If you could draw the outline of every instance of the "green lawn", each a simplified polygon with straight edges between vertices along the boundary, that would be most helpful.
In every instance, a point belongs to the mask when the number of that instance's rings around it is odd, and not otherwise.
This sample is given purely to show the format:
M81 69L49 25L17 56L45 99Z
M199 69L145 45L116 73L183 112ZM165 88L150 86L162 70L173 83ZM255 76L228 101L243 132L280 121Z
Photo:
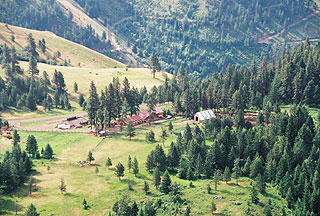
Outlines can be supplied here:
M21 145L24 149L26 139L30 133L36 136L40 150L49 142L53 148L57 159L52 161L40 160L34 161L36 171L35 176L37 183L37 190L32 195L28 195L27 187L25 187L14 194L12 197L8 196L3 197L2 206L8 211L8 215L13 214L14 207L14 203L17 199L20 205L24 207L31 203L35 204L41 215L107 215L111 209L114 202L124 194L128 194L131 198L139 201L152 198L160 197L162 195L152 185L152 177L145 169L145 164L146 158L150 151L159 143L159 135L162 127L167 126L167 122L146 127L136 128L137 136L130 142L124 133L113 135L105 139L83 134L56 133L38 132L31 133L25 132L20 132L22 142ZM173 182L178 182L186 187L183 191L182 198L189 200L192 210L193 215L210 215L210 203L212 198L217 195L222 195L224 199L216 201L219 213L230 213L228 215L241 215L247 207L247 202L249 199L250 180L246 178L241 179L240 186L236 186L233 181L226 184L221 181L217 192L210 194L206 194L206 186L211 181L203 180L193 182L194 188L188 186L190 182L186 180L182 180L172 176ZM140 173L136 178L126 170L124 178L120 181L116 178L112 169L108 169L104 166L107 156L111 158L114 166L121 161L127 168L127 160L129 153L132 157L136 156L139 162ZM265 203L270 198L276 207L280 209L286 204L277 194L274 188L268 186L266 196L260 196L261 201ZM100 171L98 175L95 174L95 166L87 167L79 167L77 162L81 160L85 160L89 151L92 151L95 159L94 164L98 166ZM153 143L145 143L145 132L151 129L155 131L157 142ZM185 127L182 119L172 120L174 124L174 129L176 133ZM67 193L62 195L58 188L62 176L64 178L67 186ZM12 146L11 141L1 140L0 156L4 151ZM150 183L151 195L146 196L142 189L145 180ZM82 209L81 202L85 198L92 207L86 211ZM170 142L177 138L172 134L166 141L164 149L167 153ZM252 204L251 208L255 210L258 215L262 215L262 208ZM129 180L133 187L134 191L128 191L127 186ZM48 164L51 168L50 174L47 171ZM231 204L236 201L242 204L238 205ZM210 187L214 188L212 182ZM21 212L25 212L25 208Z

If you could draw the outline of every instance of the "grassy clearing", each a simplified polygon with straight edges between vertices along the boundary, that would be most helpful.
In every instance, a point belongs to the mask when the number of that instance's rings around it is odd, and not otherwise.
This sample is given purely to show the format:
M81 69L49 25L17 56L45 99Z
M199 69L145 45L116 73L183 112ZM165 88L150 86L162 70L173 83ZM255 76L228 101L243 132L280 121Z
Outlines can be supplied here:
M317 117L318 113L320 110L320 108L318 108L306 107L307 110L313 118L316 124L320 124L320 122L318 122ZM286 106L281 106L281 110L290 113L290 109L294 106L292 105L284 105Z
M0 43L2 44L7 43L10 47L15 46L17 50L23 49L27 44L27 37L29 33L32 33L36 43L40 40L45 39L47 49L46 54L42 54L40 50L37 50L41 58L46 60L48 55L50 59L53 57L55 52L60 51L61 57L56 61L63 63L65 59L70 59L70 64L73 66L78 66L80 62L80 67L94 67L103 68L124 67L124 64L117 61L88 48L60 37L50 32L46 31L42 31L32 30L24 28L9 25L6 27L4 23L0 23ZM12 34L15 38L15 42L11 42L11 38Z
M111 210L113 203L123 195L127 193L132 199L141 200L161 197L161 193L152 186L152 177L145 169L145 161L147 156L154 147L159 143L159 135L162 127L167 125L169 121L146 127L137 128L137 136L131 141L122 133L114 135L102 141L102 138L81 134L53 133L42 132L32 133L37 139L40 150L49 142L54 149L56 160L52 161L39 160L34 162L37 172L35 176L37 183L37 190L32 195L28 195L27 187L23 188L11 197L7 196L3 198L8 215L13 213L15 200L19 200L19 204L24 207L33 202L42 215L106 215ZM211 181L204 180L192 182L196 186L192 188L188 186L190 182L186 180L182 180L172 176L172 180L187 187L183 191L182 198L189 200L192 207L192 211L193 215L210 215L210 203L212 198L217 195L221 195L225 198L216 201L219 213L227 212L231 215L241 215L247 207L247 203L249 196L250 180L246 178L242 178L239 186L235 186L234 181L227 184L220 182L218 188L218 192L211 194L206 194L206 185ZM116 178L112 169L107 169L104 165L108 156L112 158L113 166L122 161L126 168L127 160L129 153L132 157L136 156L139 162L140 173L136 178L126 170L124 178L120 181ZM266 196L260 196L261 201L266 203L269 197L279 208L285 205L284 201L277 195L275 189L268 187ZM89 151L93 151L93 155L95 159L94 164L98 166L100 171L98 175L95 174L95 166L87 167L78 167L77 161L85 160ZM151 129L155 131L158 142L154 143L145 143L145 132ZM185 127L185 122L182 118L176 120L172 120L174 124L174 132L178 133L181 129ZM61 195L58 187L62 176L64 178L67 186L67 194ZM142 190L144 180L149 183L151 191L150 195L146 196ZM90 210L83 210L81 204L84 197L91 206ZM164 149L167 153L170 142L176 139L172 134L165 143ZM27 137L30 133L21 132L22 148L24 148ZM256 210L258 215L262 215L262 208L252 204L251 208ZM0 155L4 153L4 149L12 145L11 142L3 145L0 149ZM128 181L132 184L134 189L133 191L128 191L127 187ZM231 204L235 201L240 202L242 205L237 205ZM50 164L51 170L49 174L46 168ZM212 188L215 186L211 183Z
M42 106L38 106L38 110L33 112L29 112L31 111L27 109L20 110L22 109L17 109L12 107L7 111L1 112L1 117L8 120L20 119L24 119L37 118L51 116L64 115L71 114L75 114L84 112L77 102L73 101L70 101L72 108L71 110L63 109L57 109L55 108L50 111L45 110Z
M63 73L69 93L73 93L73 86L76 81L79 87L79 92L86 94L88 92L91 81L94 81L96 85L98 90L104 89L113 79L118 77L122 83L122 80L127 77L131 85L140 89L141 87L145 86L150 90L154 85L158 86L164 82L164 77L162 73L158 73L155 80L152 77L152 75L149 69L141 68L132 68L128 69L128 71L124 68L108 68L110 69L102 68L86 68L72 67L56 66L45 64L39 63L38 67L41 72L46 71L49 75L51 80L55 70L61 71ZM25 70L29 67L27 62L20 62L20 64ZM169 76L171 74L166 74Z

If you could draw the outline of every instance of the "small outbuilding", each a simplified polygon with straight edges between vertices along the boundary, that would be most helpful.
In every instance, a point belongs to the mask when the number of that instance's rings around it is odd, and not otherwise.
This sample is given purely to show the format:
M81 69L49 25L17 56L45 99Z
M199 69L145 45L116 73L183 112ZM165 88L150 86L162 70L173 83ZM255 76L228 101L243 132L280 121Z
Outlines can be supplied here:
M216 118L216 116L213 112L212 110L204 110L206 111L197 112L194 116L194 121L198 123L202 123L204 121L214 118Z

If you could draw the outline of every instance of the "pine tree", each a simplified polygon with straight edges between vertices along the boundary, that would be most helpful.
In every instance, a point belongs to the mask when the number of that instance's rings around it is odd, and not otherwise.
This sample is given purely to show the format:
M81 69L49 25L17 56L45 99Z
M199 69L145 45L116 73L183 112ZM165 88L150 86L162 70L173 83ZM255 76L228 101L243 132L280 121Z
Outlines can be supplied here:
M164 143L166 139L168 136L166 129L162 127L161 130L161 135L160 136L162 140L163 145L164 147Z
M159 60L155 53L152 53L150 59L150 68L154 79L155 77L156 72L161 70L161 66L160 65Z
M210 184L208 182L207 187L207 193L210 194L211 194L211 189L212 191Z
M28 208L24 215L27 216L38 216L41 214L37 213L36 207L31 203L29 207L28 205Z
M60 185L60 187L59 188L62 194L65 192L66 192L66 185L64 181L64 178L61 178Z
M87 210L89 207L85 198L82 203L82 206L84 210Z
M259 173L257 177L256 178L256 186L260 193L265 193L266 184L265 181L264 176L263 176Z
M236 160L235 158L233 170L236 180L236 184L238 185L239 183L238 179L240 175L240 166L239 162L240 164L240 160L238 157Z
M107 168L108 167L112 166L112 162L110 158L111 157L108 157L106 163Z
M154 186L158 189L161 183L161 181L160 172L158 168L156 168L153 175L153 180Z
M75 81L74 86L74 92L77 93L78 91L78 85Z
M170 192L171 180L169 175L168 170L166 170L163 176L161 183L160 191L166 194L168 194Z
M91 151L89 151L87 158L87 162L88 160L90 165L91 163L91 162L95 160Z
M229 167L225 167L224 174L224 180L226 183L227 185L227 182L231 180L231 175Z
M173 129L173 125L171 121L170 121L168 127L168 129L171 133Z
M216 205L214 201L214 199L212 199L211 204L211 211L213 216L214 214L214 213L217 209Z
M221 179L221 171L219 170L215 170L213 178L214 178L215 190L216 192L217 190L218 184Z
M120 178L124 176L124 173L125 169L123 165L119 162L116 166L115 169L116 167L115 174L119 179L120 180L122 179Z
M37 150L38 152L38 147L36 139L33 135L29 135L27 141L26 146L26 150L28 153L28 154L32 155L32 158L35 158L36 154Z
M188 205L184 214L184 216L190 216L191 214L191 207L189 206Z
M50 145L51 144L47 144L44 151L43 156L44 159L52 159L53 157L53 151Z
M135 130L134 126L131 121L129 121L127 127L127 131L126 135L128 136L130 141L131 141L131 138L135 136Z
M17 131L18 130L14 130L13 135L13 144L14 146L19 144L20 140L20 136Z
M92 126L96 126L97 124L97 120L98 118L97 113L99 109L99 96L98 96L96 87L93 81L92 81L90 85L88 102L87 103L86 107L88 114L88 116L91 127L92 129Z
M251 190L250 195L252 203L257 204L259 202L258 193L254 186L251 188Z
M132 167L132 160L130 154L128 157L128 163L127 163L129 174Z
M149 193L149 184L145 181L144 180L144 185L143 189L146 195Z
M133 172L135 176L139 173L139 169L138 162L136 158L137 157L134 157L133 164Z

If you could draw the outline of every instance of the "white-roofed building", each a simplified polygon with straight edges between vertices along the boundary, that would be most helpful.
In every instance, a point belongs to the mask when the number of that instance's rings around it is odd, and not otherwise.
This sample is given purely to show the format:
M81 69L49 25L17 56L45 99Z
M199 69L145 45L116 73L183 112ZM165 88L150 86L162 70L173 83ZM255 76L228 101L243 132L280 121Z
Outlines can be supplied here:
M212 110L204 110L206 111L197 112L194 116L194 121L199 122L197 123L202 123L203 121L208 120L214 118L216 118L216 116L213 112Z

